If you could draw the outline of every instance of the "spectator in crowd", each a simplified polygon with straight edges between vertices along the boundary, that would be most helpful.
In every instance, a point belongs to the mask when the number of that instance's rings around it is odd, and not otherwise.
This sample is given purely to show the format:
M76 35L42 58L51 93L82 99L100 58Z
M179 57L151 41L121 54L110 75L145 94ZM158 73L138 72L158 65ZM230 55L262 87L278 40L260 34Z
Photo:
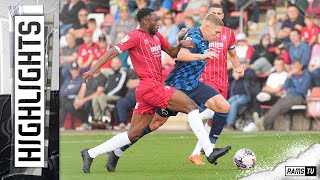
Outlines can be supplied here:
M92 41L92 33L93 33L90 29L86 29L84 32L83 41L84 39L84 44L80 45L78 53L78 63L83 72L89 69L91 64L93 60L93 56L90 56L97 53L98 51L98 45Z
M83 83L77 96L73 103L73 106L67 107L66 109L73 115L77 115L78 118L82 120L82 124L81 126L76 129L78 130L83 130L88 129L88 119L89 115L92 111L92 99L98 95L98 94L102 94L104 91L104 87L106 83L106 77L99 72L101 71L97 71L93 76L93 77L89 79L87 83ZM93 60L92 65L93 65L97 62Z
M303 64L299 61L294 61L292 64L291 70L288 75L288 77L283 87L283 91L281 97L263 117L259 118L258 113L254 113L253 116L255 125L257 126L259 130L267 130L272 129L274 121L281 115L286 113L290 110L292 106L296 105L300 105L305 103L307 92L310 87L311 83L311 78L309 72L303 70Z
M318 20L319 18L320 20L320 0L312 0L309 4L306 11L307 13L316 15Z
M107 105L111 102L115 102L116 101L125 95L126 91L127 90L125 85L126 83L127 74L125 70L121 69L121 60L117 57L116 57L112 59L112 61L111 66L114 72L114 74L110 75L108 78L102 91L101 91L93 98L92 102L93 116L94 114L93 119L97 121L104 121L111 122L111 117L110 113L107 109Z
M97 28L96 20L94 18L90 18L88 21L88 29L89 29L93 32L92 37L93 42L97 42L99 37L102 33L101 29L98 26Z
M72 76L64 80L63 84L60 89L60 110L61 114L60 119L60 128L64 127L63 126L64 121L68 112L66 107L72 107L73 105L73 103L81 87L82 83L82 78L80 75L80 69L77 63L76 62L72 62L69 66L69 71L71 75ZM80 114L73 114L75 117L81 118L79 115Z
M172 0L150 0L149 6L148 7L155 10L158 16L161 17L167 12L171 11L172 9Z
M285 65L286 72L287 71L290 69L291 59L290 61L290 56L288 50L287 51L284 47L284 45L281 40L276 40L272 45L272 47L268 49L271 53L275 53L277 57L281 57L284 61Z
M260 43L253 46L255 50L250 63L252 64L251 67L255 70L256 74L270 74L273 62L276 56L276 54L269 51L269 49L271 46L271 38L269 34L265 34L261 37L260 42Z
M186 28L191 28L195 26L195 22L193 18L189 16L188 16L184 18L184 23L183 27Z
M162 18L162 25L159 30L159 31L168 41L168 42L174 46L178 45L177 44L177 36L180 30L178 26L175 23L174 25L174 21L173 14L171 12L166 12Z
M258 101L257 106L262 105L272 105L279 100L282 93L283 87L284 84L287 78L288 74L285 70L285 66L284 61L282 58L279 58L275 59L274 64L275 72L269 75L265 85L263 86L262 91L255 97Z
M295 29L290 32L290 39L292 44L289 47L289 53L291 61L291 62L299 60L303 65L304 68L308 67L309 61L310 60L311 48L307 43L301 40L301 36L299 30Z
M245 58L249 60L251 59L254 52L254 48L250 45L249 45L247 41L247 37L244 33L240 33L236 35L236 47L235 47L238 57L243 59Z
M137 6L137 8L133 11L129 11L131 12L131 16L134 17L135 17L138 11L144 7L148 7L148 0L135 0L135 2Z
M127 6L127 0L119 0L117 1L111 1L110 4L110 13L114 15L114 20L118 20L119 18L120 11L121 7L126 6ZM130 11L128 12L133 12L131 11L129 10ZM128 8L129 9L129 6Z
M210 3L208 0L204 1L191 0L188 4L186 8L183 13L184 15L184 17L188 17L188 16L193 18L195 22L195 26L200 26L203 19L208 12Z
M278 39L285 40L283 41L288 42L289 40L288 38L291 30L293 29L297 29L301 31L302 27L305 26L304 22L304 18L299 13L299 9L294 5L292 5L288 7L287 19L285 19L282 25L281 29L278 34Z
M312 86L315 87L320 87L320 33L318 33L317 38L317 43L313 46L311 55L309 64L308 69L311 74L312 82Z
M127 3L126 3L128 7L129 11L130 12L134 12L138 7L138 5L137 0L127 0Z
M123 6L121 7L120 8L120 19L116 20L113 24L111 29L110 38L111 44L114 45L118 42L116 40L117 34L120 32L124 32L126 35L137 27L137 22L131 17L130 16L129 11L127 6Z
M249 61L245 58L241 58L240 61L240 65L244 70L244 76L242 77L239 76L238 73L233 72L232 75L234 79L231 83L229 89L230 87L230 99L229 97L228 101L230 104L230 111L227 118L227 123L226 128L233 129L234 129L234 126L237 119L237 113L240 108L245 106L249 104L250 103L252 94L251 93L251 87L254 83L254 81L256 78L255 72L251 69L247 67L249 67Z
M306 26L303 27L301 31L301 36L302 40L304 40L311 46L315 43L316 43L317 36L319 32L319 28L315 23L314 25L314 20L315 16L310 14L306 14L305 17L304 21L306 25Z
M266 20L267 24L265 25L261 34L261 36L265 34L270 34L271 38L271 43L274 43L278 33L280 31L282 24L277 19L277 14L275 10L271 9L270 8L267 12L266 16Z
M108 45L106 37L104 34L102 34L99 36L98 45L99 47L97 52L91 55L92 57L93 55L93 60L99 60L106 52L106 51L112 47L111 45ZM103 65L102 66L100 70L102 74L106 76L108 78L109 75L113 74L113 71L111 69L111 62L113 61L109 61Z
M137 75L133 69L129 69L128 72L128 80L126 84L127 90L125 96L119 99L116 104L116 108L117 116L119 121L119 125L114 127L115 130L121 130L130 126L130 124L129 124L126 126L127 119L128 121L129 112L131 112L135 106L136 102L136 99L135 90L139 81L139 79Z
M85 9L80 9L80 11L78 13L78 20L69 31L71 33L76 37L76 44L79 45L83 43L83 36L85 31L88 27L88 10L84 8Z
M79 46L77 45L76 44L74 35L72 33L68 33L65 35L68 46L64 47L61 48L60 53L59 62L60 60L60 75L64 78L70 76L69 73L69 69L70 65L72 62L76 62L78 57L78 52Z
M59 27L60 32L60 36L62 36L66 34L70 28L72 28L74 24L78 23L79 22L78 15L77 17L79 10L85 8L85 4L80 0L69 0L62 8L61 12L60 12L59 16L61 23Z
M116 1L110 1L110 13L114 15L114 20L120 19L119 18L119 8L123 6L126 6L128 3L128 7L129 9L130 7L129 12L135 11L133 10L137 8L137 7L135 3L136 2L131 2L135 0L118 0Z

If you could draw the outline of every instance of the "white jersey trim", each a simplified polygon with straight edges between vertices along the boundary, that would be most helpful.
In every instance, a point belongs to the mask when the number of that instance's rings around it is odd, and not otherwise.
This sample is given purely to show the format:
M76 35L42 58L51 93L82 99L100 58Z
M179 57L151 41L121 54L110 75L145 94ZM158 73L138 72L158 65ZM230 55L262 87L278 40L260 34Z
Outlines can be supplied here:
M119 53L119 54L123 52L122 51L118 46L114 46L115 48Z

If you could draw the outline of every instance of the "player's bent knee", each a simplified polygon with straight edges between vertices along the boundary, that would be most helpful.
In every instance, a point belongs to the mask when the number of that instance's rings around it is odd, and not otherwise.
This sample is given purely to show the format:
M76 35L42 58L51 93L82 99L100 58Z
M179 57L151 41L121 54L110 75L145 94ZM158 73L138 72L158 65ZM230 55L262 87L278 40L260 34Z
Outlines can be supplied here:
M188 113L199 108L197 104L195 102L191 101L187 104L187 113Z
M128 131L128 137L131 143L133 143L139 140L141 136L140 134L134 133L129 133Z
M154 131L161 127L162 124L161 124L157 122L156 123L150 124L150 128L153 132Z
M222 103L221 109L221 113L229 113L230 109L230 105L227 101L224 103Z

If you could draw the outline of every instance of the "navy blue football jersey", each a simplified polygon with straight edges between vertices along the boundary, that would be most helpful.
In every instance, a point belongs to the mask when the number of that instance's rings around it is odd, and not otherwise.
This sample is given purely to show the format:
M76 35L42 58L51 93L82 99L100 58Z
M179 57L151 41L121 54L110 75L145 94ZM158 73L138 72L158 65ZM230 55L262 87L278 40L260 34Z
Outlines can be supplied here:
M198 60L190 62L185 62L176 60L175 63L173 70L170 72L166 79L165 84L176 88L180 90L190 91L197 87L199 83L200 76L205 67L206 63L206 60ZM184 36L184 40L188 40L190 39L195 42L195 46L193 49L189 49L191 53L203 54L209 50L209 42L208 42L204 39L200 30L199 27L195 27L189 29L185 37Z

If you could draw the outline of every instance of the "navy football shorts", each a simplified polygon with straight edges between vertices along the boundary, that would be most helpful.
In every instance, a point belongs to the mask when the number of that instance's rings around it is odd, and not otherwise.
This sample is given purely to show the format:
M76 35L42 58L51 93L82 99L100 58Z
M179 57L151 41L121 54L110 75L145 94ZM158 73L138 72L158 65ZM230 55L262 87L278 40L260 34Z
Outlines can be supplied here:
M211 98L221 93L219 93L219 92L210 86L207 85L201 82L200 82L198 86L196 86L193 90L189 91L179 90L182 91L184 93L196 103L200 108L201 111L201 109L204 110L205 108L205 103ZM162 117L165 117L176 116L178 112L167 109L160 108L156 108L156 113Z

